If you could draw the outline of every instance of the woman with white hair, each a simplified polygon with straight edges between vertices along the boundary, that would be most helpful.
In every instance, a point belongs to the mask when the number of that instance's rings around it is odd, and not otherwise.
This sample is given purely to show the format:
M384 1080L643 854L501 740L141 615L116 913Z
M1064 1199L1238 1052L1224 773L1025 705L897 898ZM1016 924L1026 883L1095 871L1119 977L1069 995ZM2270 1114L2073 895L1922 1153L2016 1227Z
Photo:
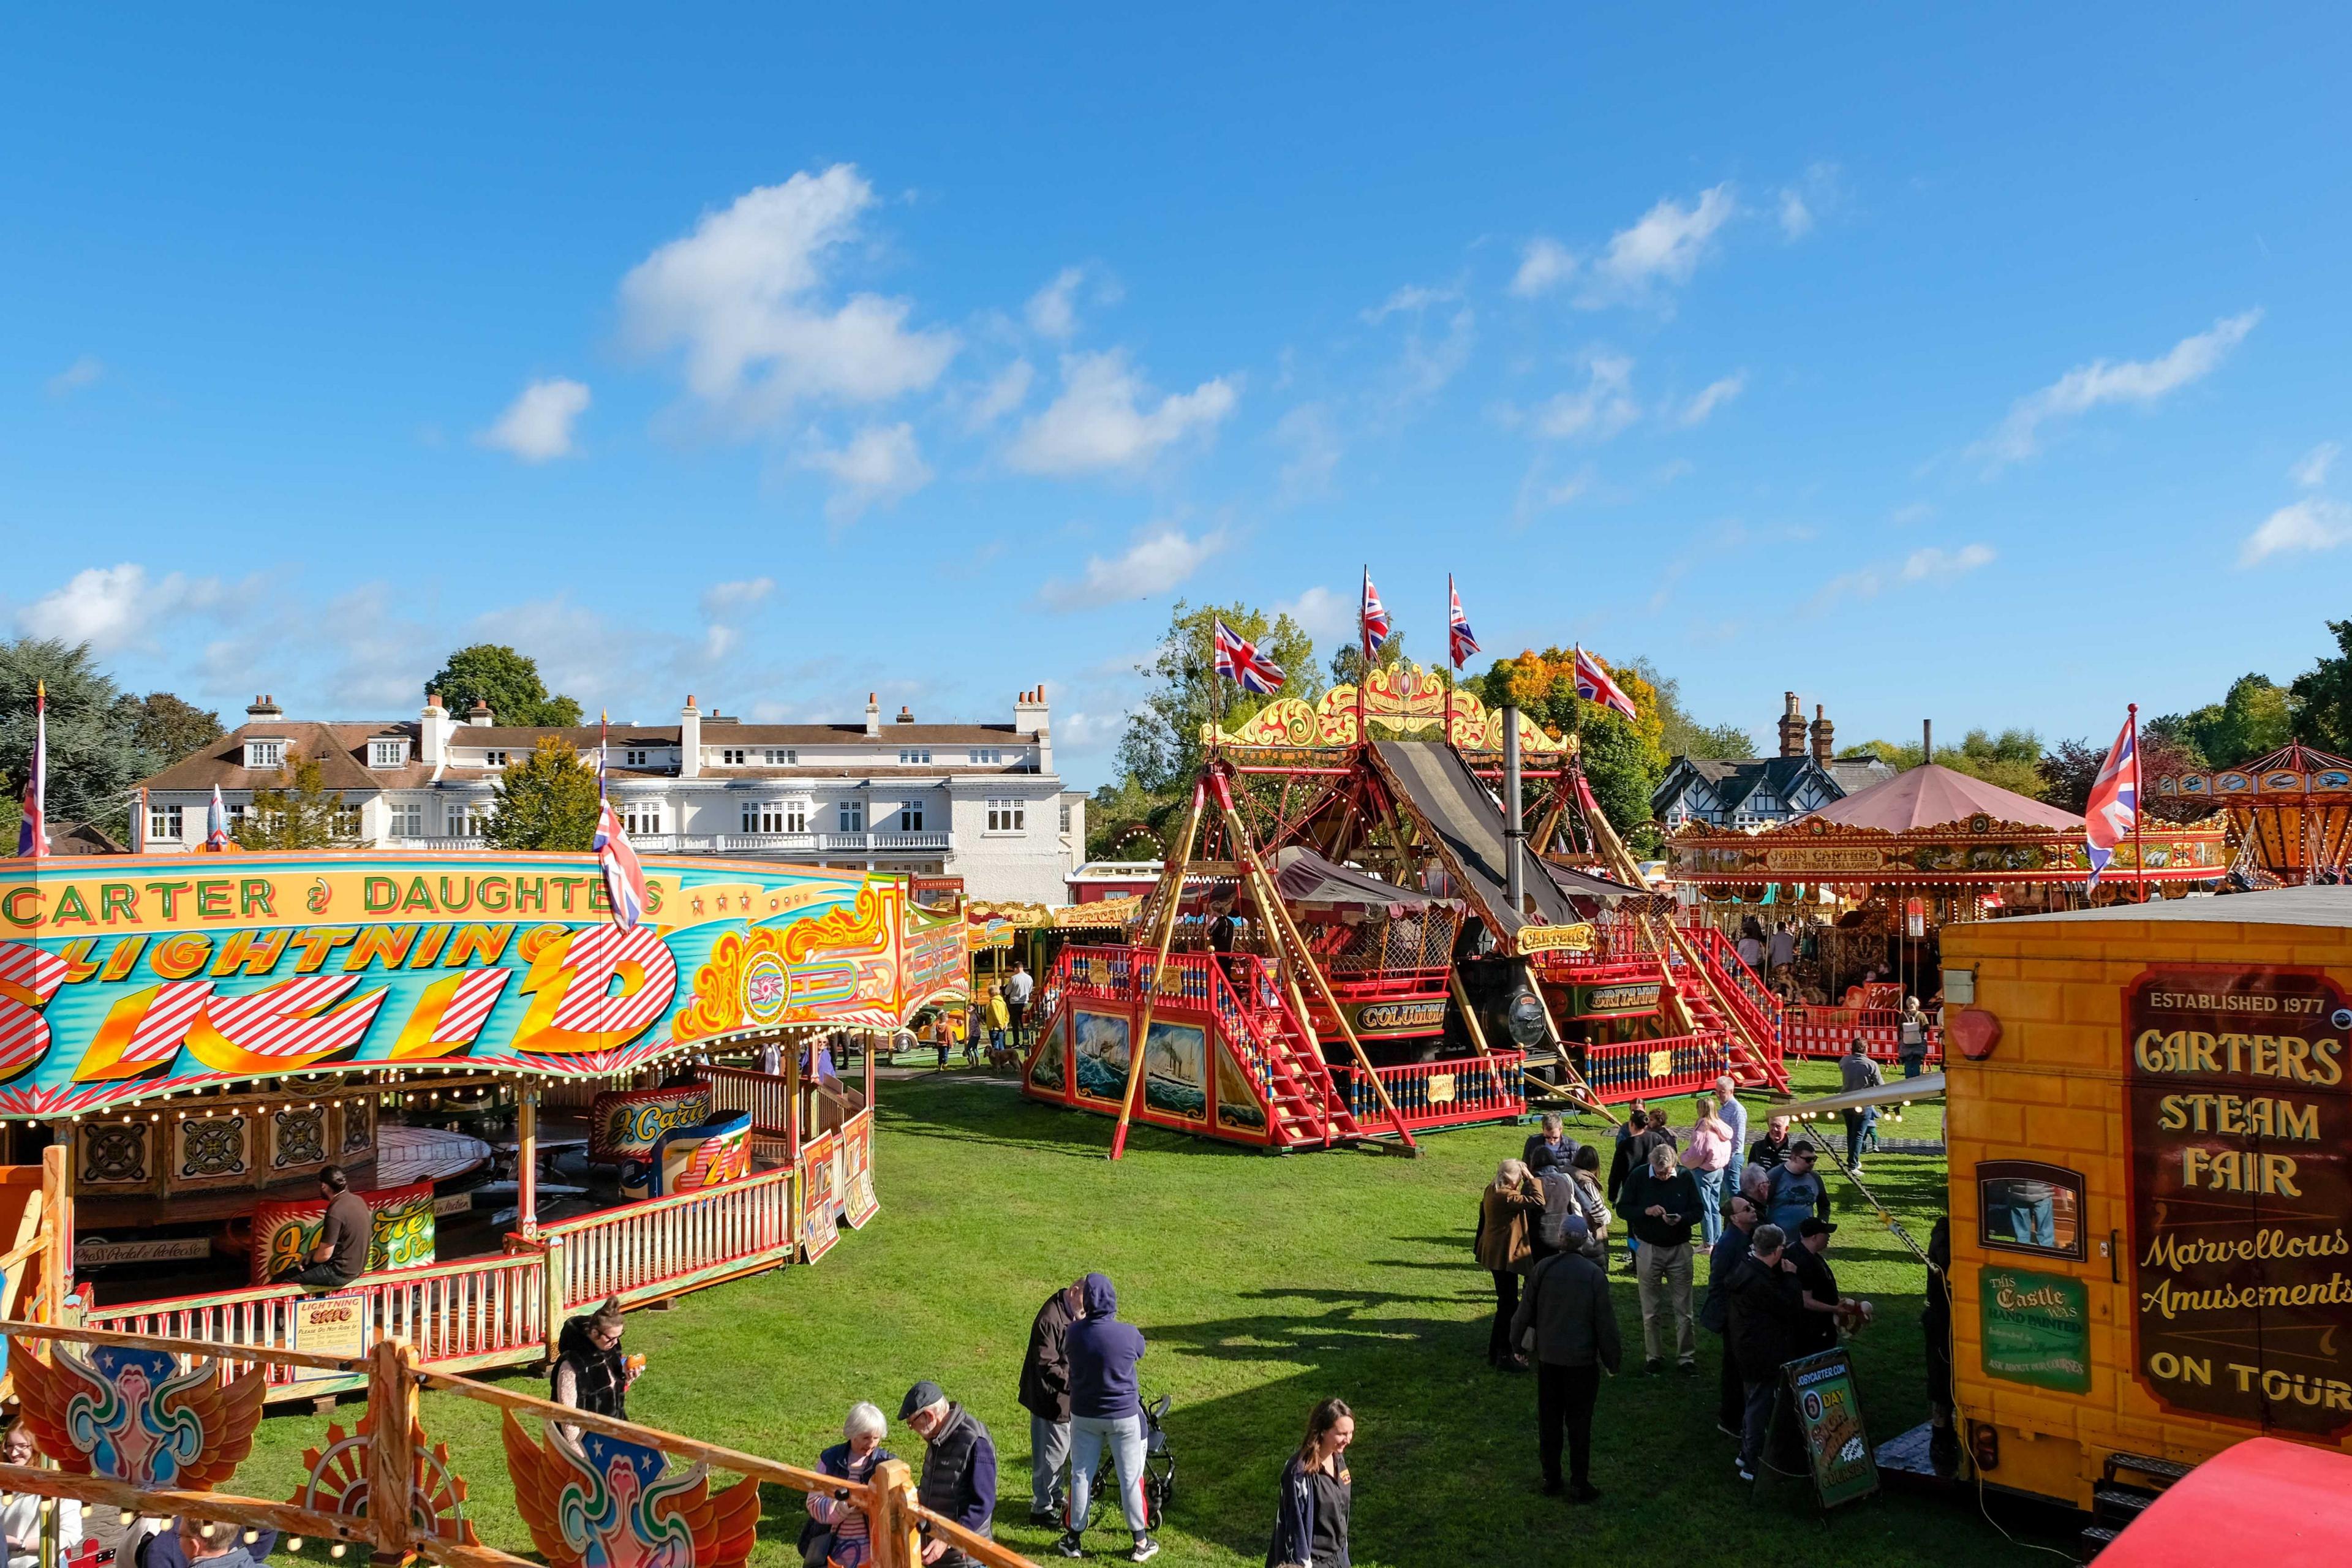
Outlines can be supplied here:
M1489 1363L1504 1371L1523 1371L1528 1363L1510 1343L1509 1324L1517 1309L1520 1279L1536 1259L1535 1236L1545 1208L1542 1191L1520 1159L1505 1159L1499 1163L1494 1182L1482 1191L1474 1250L1480 1264L1490 1271L1496 1293L1496 1310L1490 1334Z
M842 1490L810 1492L805 1502L811 1521L799 1542L804 1568L863 1568L872 1552L867 1514ZM879 1464L894 1457L879 1446L887 1426L881 1409L869 1402L854 1404L842 1426L846 1441L824 1450L817 1464L822 1473L854 1484L866 1485Z

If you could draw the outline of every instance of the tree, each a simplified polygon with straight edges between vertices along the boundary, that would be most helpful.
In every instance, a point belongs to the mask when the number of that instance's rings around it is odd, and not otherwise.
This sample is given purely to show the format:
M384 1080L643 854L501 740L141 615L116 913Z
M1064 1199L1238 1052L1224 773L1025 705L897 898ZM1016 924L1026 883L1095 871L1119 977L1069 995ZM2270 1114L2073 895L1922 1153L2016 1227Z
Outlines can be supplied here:
M2158 791L2158 779L2200 770L2204 764L2171 736L2143 724L2138 739L2144 807L2150 817L2177 822L2193 821L2211 813L2210 798L2167 796ZM2107 746L2082 739L2063 741L2044 755L2038 766L2045 787L2041 798L2077 814L2086 814L2090 792L2106 759Z
M2314 668L2296 678L2289 689L2296 706L2294 721L2294 736L2308 745L2340 755L2352 755L2352 619L2326 623L2339 649L2336 656L2320 658Z
M0 782L5 782L5 808L0 808L0 830L7 836L0 852L12 853L34 740L36 688L46 683L47 757L45 800L51 835L76 822L89 821L120 838L127 834L132 787L164 761L141 743L133 708L96 664L87 645L71 646L56 639L25 638L0 643Z
M595 773L574 747L558 736L543 736L526 758L507 767L499 780L494 805L483 831L485 844L499 848L584 851L591 847L600 807Z
M1351 640L1338 647L1329 657L1328 668L1332 687L1360 684L1366 667L1360 640ZM1393 629L1391 635L1373 657L1372 665L1380 669L1392 669L1406 660L1403 634Z
M2051 783L2042 770L2042 750L2038 735L2032 730L2011 727L1996 734L1979 727L1968 731L1958 747L1937 747L1934 763L2032 798L2041 799ZM1846 759L1877 758L1899 772L1920 766L1924 759L1921 746L1872 740L1846 749L1840 754Z
M153 758L158 770L188 756L219 740L225 732L216 713L198 708L168 692L152 692L142 699L126 696L119 700L131 711L134 733L140 746Z
M2217 768L2233 768L2284 745L2294 731L2293 696L2289 688L2282 688L2260 673L2248 673L2232 683L2221 703L2207 705L2184 715L2168 716L2154 724L2176 725L2209 764Z
M340 793L326 784L323 764L316 758L290 749L269 787L256 790L245 817L234 827L232 837L240 847L252 851L341 847L352 844L358 837L357 813L346 806Z
M2086 812L2090 790L2105 762L2106 752L2084 740L2063 740L2045 754L2038 764L2043 785L2042 799L2079 815Z
M427 692L438 692L447 711L461 721L478 700L488 703L494 721L501 725L576 726L583 721L580 704L569 696L549 695L535 661L509 647L487 643L472 645L451 653L442 668L426 683Z
M1223 725L1231 729L1276 698L1297 698L1312 704L1320 695L1312 637L1287 615L1272 616L1244 605L1190 606L1181 598L1172 605L1168 631L1150 659L1136 668L1151 682L1141 702L1130 715L1117 751L1124 775L1147 796L1162 804L1188 788L1202 760L1202 729L1222 707ZM1254 643L1286 672L1286 684L1271 697L1254 697L1213 672L1213 624L1217 618Z
M1552 732L1580 734L1585 775L1609 820L1621 834L1632 834L1653 818L1651 798L1667 763L1657 690L1633 663L1616 667L1609 671L1635 705L1638 718L1629 721L1614 710L1577 698L1573 677L1574 651L1554 647L1496 662L1475 685L1489 709L1512 705Z

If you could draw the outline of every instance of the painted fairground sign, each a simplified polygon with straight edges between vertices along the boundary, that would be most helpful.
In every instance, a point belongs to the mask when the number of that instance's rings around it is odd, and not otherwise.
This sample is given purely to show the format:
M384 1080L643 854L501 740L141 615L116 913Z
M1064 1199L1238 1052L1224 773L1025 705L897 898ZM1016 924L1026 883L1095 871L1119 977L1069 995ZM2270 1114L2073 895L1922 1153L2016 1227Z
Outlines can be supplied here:
M2148 969L2125 991L2123 1009L2128 1067L2135 1375L2168 1410L2327 1436L2352 1429L2352 1098L2346 1086L2347 1039L2352 1039L2352 1007L2336 984L2318 972L2279 967L2186 964Z
M1717 826L1692 818L1666 840L1670 880L1712 886L1753 887L1790 881L1892 885L2000 885L2046 881L2080 881L2090 874L2086 847L2080 827L2059 830L1977 816L1945 826L1899 833L1811 818L1757 833ZM2158 824L2117 847L2114 863L2117 874L2138 867L2143 852L2149 882L2216 880L2227 871L2230 849L2219 827L2190 828Z
M423 1066L512 1070L549 1076L609 1076L732 1035L799 1026L892 1028L905 1015L903 895L897 879L704 860L646 862L650 895L645 924L614 925L595 862L584 856L512 853L413 855L315 852L0 863L0 1117L72 1114L184 1089L262 1076Z

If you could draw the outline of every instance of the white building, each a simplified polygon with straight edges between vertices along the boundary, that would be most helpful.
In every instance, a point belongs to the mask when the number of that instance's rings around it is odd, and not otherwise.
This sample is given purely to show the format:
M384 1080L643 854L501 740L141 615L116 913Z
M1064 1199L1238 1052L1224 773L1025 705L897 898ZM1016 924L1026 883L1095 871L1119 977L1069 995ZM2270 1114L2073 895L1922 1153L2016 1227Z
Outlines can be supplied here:
M699 709L690 695L675 724L612 726L607 784L633 843L646 853L705 854L963 878L970 896L992 900L1066 901L1066 879L1084 861L1086 795L1063 789L1055 770L1044 688L1018 694L1011 724L922 724L905 708L888 723L870 695L863 725L759 725ZM146 805L134 848L158 852L200 848L215 786L237 817L293 752L317 758L349 810L349 829L357 844L406 849L478 847L502 769L552 734L593 757L598 729L503 726L479 703L461 721L431 695L415 721L372 724L289 720L271 698L257 698L236 731L145 781Z

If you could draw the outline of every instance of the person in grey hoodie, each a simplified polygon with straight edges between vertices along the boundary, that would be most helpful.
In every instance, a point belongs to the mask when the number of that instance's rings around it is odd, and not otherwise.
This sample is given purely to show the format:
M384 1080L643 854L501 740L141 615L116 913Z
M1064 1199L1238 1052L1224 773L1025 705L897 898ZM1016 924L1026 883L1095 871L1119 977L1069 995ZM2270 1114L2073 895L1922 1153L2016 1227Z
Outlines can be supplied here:
M1127 1560L1140 1563L1154 1556L1160 1548L1148 1533L1148 1510L1143 1487L1147 1440L1135 1367L1147 1350L1143 1334L1132 1325L1117 1320L1117 1292L1108 1278L1097 1272L1087 1274L1079 1284L1084 1316L1067 1329L1066 1345L1068 1366L1071 1436L1070 1504L1066 1531L1054 1545L1059 1554L1072 1559L1085 1554L1081 1539L1090 1507L1092 1486L1107 1446L1111 1451L1125 1521L1134 1541Z

